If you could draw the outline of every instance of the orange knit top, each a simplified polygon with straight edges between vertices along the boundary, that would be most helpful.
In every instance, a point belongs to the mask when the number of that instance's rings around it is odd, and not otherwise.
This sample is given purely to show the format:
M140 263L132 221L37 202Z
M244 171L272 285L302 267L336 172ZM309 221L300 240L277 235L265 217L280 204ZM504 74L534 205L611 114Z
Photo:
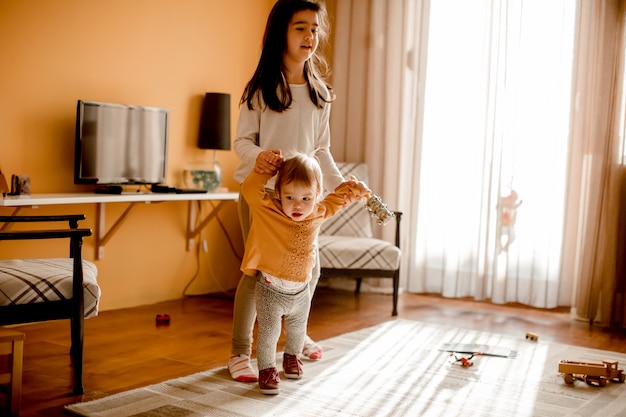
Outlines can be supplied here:
M312 213L306 218L300 221L295 221L288 217L282 210L280 201L265 192L265 185L272 176L268 174L260 174L253 171L243 182L241 191L249 206L250 212L250 229L245 245L245 251L240 269L247 275L254 276L260 271L288 281L306 282L316 261L315 252L319 230L324 220L336 214L344 205L344 195L351 190L358 194L358 189L351 187L347 183L343 183L318 203Z

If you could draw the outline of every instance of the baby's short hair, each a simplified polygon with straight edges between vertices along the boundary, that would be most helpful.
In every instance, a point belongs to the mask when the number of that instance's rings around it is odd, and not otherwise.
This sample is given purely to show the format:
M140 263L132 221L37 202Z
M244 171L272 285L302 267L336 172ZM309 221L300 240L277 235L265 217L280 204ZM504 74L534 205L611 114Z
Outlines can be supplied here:
M275 184L275 192L277 197L280 197L280 192L282 185L294 182L309 186L315 189L319 195L322 191L322 173L320 165L316 158L303 153L298 153L293 156L285 160L278 172Z

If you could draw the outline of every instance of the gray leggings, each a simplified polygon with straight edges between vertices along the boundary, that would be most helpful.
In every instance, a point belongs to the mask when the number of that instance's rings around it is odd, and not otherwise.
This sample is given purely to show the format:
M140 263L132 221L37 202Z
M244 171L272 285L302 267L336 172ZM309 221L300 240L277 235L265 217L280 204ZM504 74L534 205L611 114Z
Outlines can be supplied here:
M244 354L251 355L252 349L254 324L256 319L255 295L256 277L248 276L243 274L238 284L236 291L234 300L233 323L232 346L232 354ZM241 194L238 200L238 212L244 243L247 238L249 230L249 208L247 203ZM320 275L319 256L319 252L316 255L317 262L312 271L312 276L309 286L309 294L311 300L312 298Z
M256 307L258 318L257 362L259 371L270 368L276 367L276 355L277 345L281 332L283 316L285 325L286 341L284 352L295 356L301 352L306 334L306 325L310 308L310 295L307 287L296 294L286 294L276 290L272 284L266 284L262 276L256 281Z

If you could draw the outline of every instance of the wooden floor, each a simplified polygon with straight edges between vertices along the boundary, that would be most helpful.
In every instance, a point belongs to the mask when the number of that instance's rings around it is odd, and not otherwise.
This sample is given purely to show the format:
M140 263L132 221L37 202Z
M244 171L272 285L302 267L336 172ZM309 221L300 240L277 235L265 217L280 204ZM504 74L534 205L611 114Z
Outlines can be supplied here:
M229 356L232 318L232 299L216 297L193 297L137 308L102 312L98 317L86 320L84 377L85 391L84 396L69 396L72 384L69 352L69 321L39 323L15 328L26 333L21 416L62 416L64 405L103 397L118 392L225 365ZM522 338L529 332L536 334L540 340L552 341L626 353L626 334L588 326L586 322L574 321L564 311L547 311L523 308L518 306L498 306L472 301L448 300L433 296L401 294L399 304L399 317L511 335ZM391 296L378 294L359 294L320 287L315 295L310 320L309 333L315 340L322 340L347 332L374 325L391 319ZM156 314L169 314L171 318L170 326L157 326L155 320Z

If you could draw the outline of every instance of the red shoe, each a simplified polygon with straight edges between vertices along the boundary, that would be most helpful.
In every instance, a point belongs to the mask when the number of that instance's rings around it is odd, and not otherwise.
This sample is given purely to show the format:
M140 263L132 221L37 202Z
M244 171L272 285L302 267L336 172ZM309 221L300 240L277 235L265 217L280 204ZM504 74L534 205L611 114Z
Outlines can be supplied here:
M285 376L290 379L301 379L303 372L302 367L302 363L298 356L284 353L283 358L283 368Z
M273 367L262 370L259 373L259 378L258 382L261 393L270 395L274 395L279 394L280 390L279 388L280 380L277 368Z

